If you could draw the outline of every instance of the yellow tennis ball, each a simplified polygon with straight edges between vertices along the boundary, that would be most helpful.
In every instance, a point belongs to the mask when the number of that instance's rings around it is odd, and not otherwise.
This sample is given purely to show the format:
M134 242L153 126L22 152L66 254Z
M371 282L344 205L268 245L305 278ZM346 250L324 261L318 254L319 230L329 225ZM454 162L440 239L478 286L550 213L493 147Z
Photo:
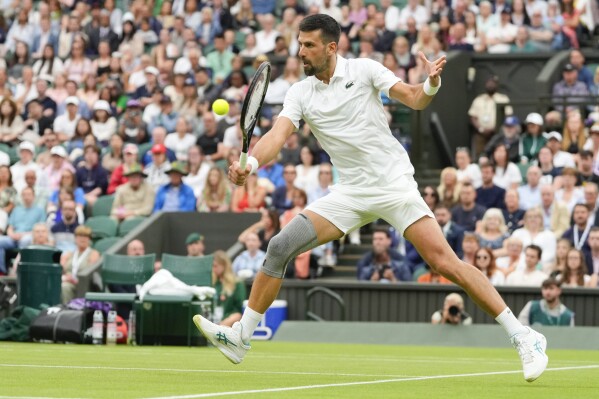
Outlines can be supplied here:
M224 115L228 113L229 111L229 104L226 100L222 99L218 99L213 103L212 107L213 111L218 115Z

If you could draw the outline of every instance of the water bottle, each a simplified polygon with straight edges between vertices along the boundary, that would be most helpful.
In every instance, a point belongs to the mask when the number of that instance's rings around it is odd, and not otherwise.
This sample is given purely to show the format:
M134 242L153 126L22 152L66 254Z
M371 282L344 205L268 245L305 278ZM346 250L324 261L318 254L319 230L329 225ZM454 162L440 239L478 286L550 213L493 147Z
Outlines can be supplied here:
M131 345L136 345L136 315L135 311L131 310L129 314L128 327L128 344Z
M116 321L116 311L112 310L108 312L107 321L107 322L106 345L114 345L116 344L117 336L116 332L117 328Z
M93 315L92 338L92 342L96 345L100 345L103 343L104 333L103 328L104 330L104 318L102 310L96 310Z

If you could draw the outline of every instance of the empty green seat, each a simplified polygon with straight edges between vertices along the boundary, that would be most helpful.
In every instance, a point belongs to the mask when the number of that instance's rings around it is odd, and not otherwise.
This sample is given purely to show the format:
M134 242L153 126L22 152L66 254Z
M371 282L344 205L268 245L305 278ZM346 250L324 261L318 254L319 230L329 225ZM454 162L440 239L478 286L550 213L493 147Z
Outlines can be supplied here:
M113 203L114 199L114 195L106 195L98 198L94 204L92 208L92 216L110 216Z
M118 223L112 219L108 216L94 216L86 220L85 225L92 229L92 238L96 240L107 237L112 237L116 236Z
M120 238L121 237L106 237L100 239L96 242L93 244L93 248L97 250L101 255L114 245L119 242Z
M127 219L122 221L118 227L118 236L123 237L126 235L146 219L145 217L132 217L134 218Z

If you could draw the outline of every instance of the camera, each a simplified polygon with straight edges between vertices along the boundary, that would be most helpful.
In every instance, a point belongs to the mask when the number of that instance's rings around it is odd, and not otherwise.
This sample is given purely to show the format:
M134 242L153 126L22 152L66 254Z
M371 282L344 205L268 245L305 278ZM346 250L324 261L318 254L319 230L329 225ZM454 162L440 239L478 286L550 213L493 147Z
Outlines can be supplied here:
M384 273L389 269L391 269L391 266L389 265L383 265L378 268L379 278L382 279L384 278Z
M459 308L457 306L453 305L448 308L449 315L454 316L454 317L460 314L461 312Z

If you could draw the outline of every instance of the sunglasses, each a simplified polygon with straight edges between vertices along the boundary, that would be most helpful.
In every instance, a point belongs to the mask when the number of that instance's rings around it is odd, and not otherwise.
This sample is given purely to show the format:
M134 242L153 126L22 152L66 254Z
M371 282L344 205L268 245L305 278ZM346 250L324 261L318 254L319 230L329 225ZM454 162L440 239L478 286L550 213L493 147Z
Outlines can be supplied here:
M488 260L489 258L489 256L483 255L480 255L476 256L477 261L479 259L484 259Z

